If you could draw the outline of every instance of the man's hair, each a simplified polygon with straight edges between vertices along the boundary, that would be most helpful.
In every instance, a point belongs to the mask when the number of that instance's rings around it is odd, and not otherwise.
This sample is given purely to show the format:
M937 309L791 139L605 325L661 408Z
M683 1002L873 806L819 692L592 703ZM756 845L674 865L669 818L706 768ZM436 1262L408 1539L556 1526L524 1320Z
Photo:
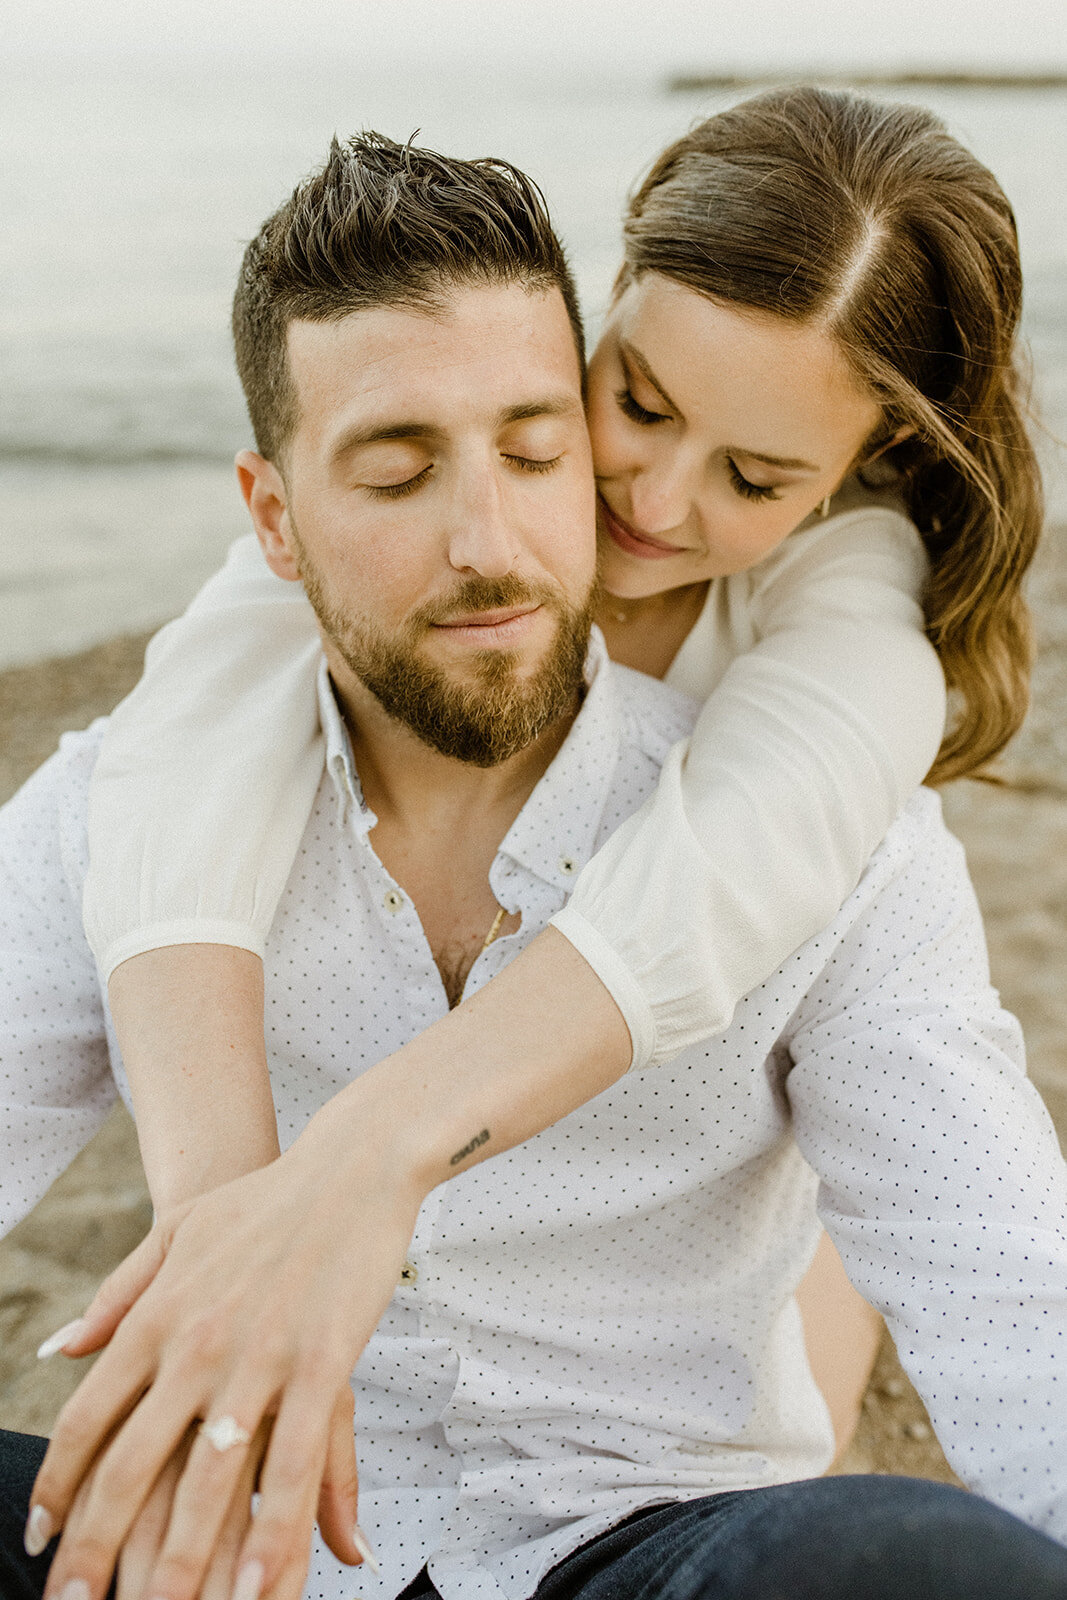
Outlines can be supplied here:
M511 283L532 291L559 289L571 320L580 362L584 360L583 333L572 276L540 190L524 173L500 159L463 161L367 132L340 144L335 136L325 167L300 183L289 200L266 220L245 251L233 305L233 331L237 364L259 453L275 462L283 454L298 421L297 397L288 364L287 333L291 320L332 321L364 309L385 306L440 311L454 288Z

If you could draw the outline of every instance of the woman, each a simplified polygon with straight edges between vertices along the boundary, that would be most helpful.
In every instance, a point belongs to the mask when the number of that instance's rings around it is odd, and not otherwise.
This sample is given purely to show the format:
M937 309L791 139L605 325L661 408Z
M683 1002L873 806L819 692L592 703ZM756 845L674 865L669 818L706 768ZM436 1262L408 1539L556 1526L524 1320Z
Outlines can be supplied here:
M795 655L796 597L820 596L828 618L852 631L852 707L878 705L880 682L862 680L887 592L900 604L898 636L915 641L900 681L941 712L901 574L845 568L847 598L834 597L835 537L855 530L842 520L821 549L810 528L781 545L850 473L879 459L921 530L931 562L926 621L963 708L938 764L941 775L971 769L997 750L1017 723L1026 668L1025 627L1018 586L1040 524L1036 478L1012 390L1011 349L1019 292L1011 214L992 180L925 115L803 92L760 100L713 120L666 154L636 198L627 230L627 259L606 337L592 367L591 428L600 476L605 544L605 630L616 655L649 671L704 670L703 694L747 651L781 678L807 671L821 688L818 637ZM600 877L494 984L493 1002L459 1010L393 1061L390 1094L433 1061L435 1078L452 1086L449 1102L499 1130L479 1158L529 1135L616 1079L636 1053L641 1061L662 1059L707 1029L707 991L723 1011L835 908L873 843L865 829L844 854L830 849L833 904L808 923L758 939L757 970L728 958L677 963L664 990L650 1000L640 986L641 951L624 976L605 962L616 998L594 974L598 896L626 891L626 856L663 865L656 881L669 882L696 779L692 759L667 850L659 820L639 851L640 818L601 858ZM727 354L740 378L729 397L751 388L751 371L792 370L791 427L813 376L827 381L842 355L864 422L840 460L819 451L750 450L738 461L731 399L717 411L686 369L693 350ZM66 1350L90 1349L159 1262L157 1245L107 1295ZM805 854L790 825L772 843L783 871L766 881L757 869L749 925L765 934L766 908ZM762 522L710 515L707 464L738 501L767 512ZM884 535L883 563L910 549L896 513L858 513ZM899 803L899 765L890 759L876 839ZM501 1076L493 1005L519 1041ZM575 1014L546 1029L545 995L568 996ZM821 439L845 440L848 429L831 405L817 426ZM756 580L732 581L778 545ZM763 215L753 230L751 197L757 175ZM769 708L757 698L746 707L755 728Z

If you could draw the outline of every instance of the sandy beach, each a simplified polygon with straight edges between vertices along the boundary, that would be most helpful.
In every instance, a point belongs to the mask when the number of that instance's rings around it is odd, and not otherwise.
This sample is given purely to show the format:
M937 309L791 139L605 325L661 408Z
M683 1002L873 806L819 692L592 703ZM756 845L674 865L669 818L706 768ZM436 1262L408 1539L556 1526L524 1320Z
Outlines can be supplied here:
M1067 701L1067 528L1054 528L1049 535L1031 589L1042 649L1031 718L1003 764L1007 786L959 783L944 797L950 822L963 840L987 921L993 972L1006 1004L1021 1017L1029 1044L1032 1075L1053 1113L1062 1141L1067 1141L1067 987L1063 982L1067 949L1067 733L1059 710ZM0 1246L0 1426L46 1433L64 1399L78 1381L80 1364L35 1362L34 1349L51 1331L78 1313L101 1277L133 1246L149 1225L150 1210L131 1124L119 1111L29 1217ZM140 671L145 635L113 640L81 654L0 674L0 800L4 799L54 750L63 729L84 727L125 693ZM923 1410L886 1339L865 1405L861 1428L841 1470L903 1473L952 1479Z

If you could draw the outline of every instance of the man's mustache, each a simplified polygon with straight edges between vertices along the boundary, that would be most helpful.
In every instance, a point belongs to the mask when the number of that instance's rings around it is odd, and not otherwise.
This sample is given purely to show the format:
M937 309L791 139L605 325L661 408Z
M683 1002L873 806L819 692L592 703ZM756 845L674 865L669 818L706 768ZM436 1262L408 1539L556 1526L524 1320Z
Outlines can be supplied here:
M418 630L450 622L454 618L516 606L546 605L557 612L563 608L563 597L559 589L545 584L535 584L516 575L506 575L494 580L476 576L464 580L455 589L417 609L408 618L409 627Z

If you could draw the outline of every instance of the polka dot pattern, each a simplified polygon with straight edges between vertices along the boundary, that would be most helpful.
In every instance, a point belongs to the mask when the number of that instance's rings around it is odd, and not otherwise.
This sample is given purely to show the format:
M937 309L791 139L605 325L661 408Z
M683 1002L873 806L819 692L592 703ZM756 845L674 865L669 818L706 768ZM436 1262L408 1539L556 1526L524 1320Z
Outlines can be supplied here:
M383 1578L351 1573L316 1543L306 1595L312 1600L397 1594L426 1561L444 1600L490 1595L525 1600L549 1565L641 1505L817 1475L832 1454L827 1417L807 1367L794 1295L824 1220L861 1289L884 1311L957 1470L990 1497L1067 1539L1067 1418L1061 1378L1067 1309L1066 1189L1051 1125L1023 1073L1019 1032L989 987L980 924L959 848L943 829L936 797L924 792L907 808L836 920L740 1004L730 1030L657 1069L632 1074L555 1127L434 1191L421 1210L402 1283L354 1374L362 1520L383 1562ZM343 726L323 686L328 765L267 949L268 1045L280 1132L287 1145L329 1096L446 1011L447 999L412 903L379 863ZM0 1213L6 1227L23 1214L99 1122L115 1092L99 981L80 932L86 790L100 734L76 735L0 815L3 1148ZM563 906L577 870L651 791L667 751L689 728L690 703L626 672L598 672L570 737L501 846L490 876L498 899L523 922L478 958L469 986L481 986Z

